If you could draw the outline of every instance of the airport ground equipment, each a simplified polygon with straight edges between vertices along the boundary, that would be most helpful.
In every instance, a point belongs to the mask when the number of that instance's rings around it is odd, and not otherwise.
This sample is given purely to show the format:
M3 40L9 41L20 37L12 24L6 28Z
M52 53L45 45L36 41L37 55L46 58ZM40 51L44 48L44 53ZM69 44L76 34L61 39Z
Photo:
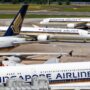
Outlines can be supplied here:
M31 86L29 83L25 83L24 80L16 78L9 79L7 82L6 86L2 85L0 86L0 90L50 90L48 79L44 76L36 77L35 75L32 79Z
M50 90L49 83L48 79L44 76L38 76L40 77L35 76L33 77L31 83L32 81L32 90Z

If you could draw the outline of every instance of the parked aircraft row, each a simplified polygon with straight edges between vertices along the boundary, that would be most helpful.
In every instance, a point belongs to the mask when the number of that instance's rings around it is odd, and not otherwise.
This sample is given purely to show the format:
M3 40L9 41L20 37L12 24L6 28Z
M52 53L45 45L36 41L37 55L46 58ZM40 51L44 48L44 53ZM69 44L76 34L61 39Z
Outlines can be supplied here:
M90 39L90 34L89 36L88 31L80 29L74 29L60 28L52 28L38 27L25 27L19 28L21 27L22 23L21 16L19 15L23 15L22 14L20 10L16 17L13 21L9 27L9 29L7 26L1 27L0 28L1 31L7 30L6 34L5 35L5 36L9 36L8 38L4 37L3 38L3 42L4 42L6 43L1 43L0 47L2 48L3 47L9 47L13 46L17 44L23 43L27 43L25 42L30 43L28 42L27 42L25 38L21 38L16 36L12 36L12 37L9 35L15 35L20 33L20 29L22 29L21 30L24 34L29 35L34 38L32 39L34 40L43 41L47 41L51 39L55 39L60 38L58 39L62 39L66 40L65 39L69 40L70 39L74 39L78 40L78 39L86 41L88 39ZM73 34L72 36L66 35L59 35L60 33L67 34L69 33L74 34L79 34L78 36L74 36ZM19 18L21 21L21 22L18 20ZM16 23L18 22L18 27ZM1 40L2 42L2 38L0 38ZM14 41L11 39L15 39ZM33 35L30 34L33 33ZM24 17L22 18L23 19L24 19ZM13 26L14 28L11 27ZM35 36L34 34L35 32ZM18 38L20 39L17 39ZM19 40L21 41L18 41Z
M38 34L36 35L29 35L35 39L32 40L37 40L42 42L43 41L47 41L51 39L59 39L57 38L62 39L69 39L67 40L71 39L75 39L79 40L78 39L86 41L88 39L90 39L90 34L89 36L88 31L80 29L74 29L58 28L50 28L34 27L33 28L27 27L23 27L22 30L22 32L31 32L29 33L34 32ZM23 20L27 10L28 6L29 5L24 5L17 14L16 16L8 28L7 27L3 28L5 27L0 28L3 30L7 29L7 30L2 38L1 36L0 39L0 48L3 48L12 47L16 45L24 43L29 43L33 41L27 41L26 38L22 37L24 38L17 36L14 35L18 35L20 33ZM80 35L76 36L72 35L72 36L65 35L65 36L60 35L56 35L60 33L72 33L77 34L77 33Z

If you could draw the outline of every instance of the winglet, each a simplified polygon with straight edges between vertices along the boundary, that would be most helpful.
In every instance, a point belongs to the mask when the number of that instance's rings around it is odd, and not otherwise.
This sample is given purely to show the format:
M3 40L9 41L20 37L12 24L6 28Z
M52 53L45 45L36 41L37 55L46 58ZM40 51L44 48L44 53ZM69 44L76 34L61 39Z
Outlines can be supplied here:
M26 3L25 5L23 5L13 20L9 27L4 35L5 36L7 36L18 35L20 32L22 25L24 19L28 6Z
M69 56L72 56L73 55L73 51L72 49L69 53Z
M61 55L56 58L60 59L63 55Z

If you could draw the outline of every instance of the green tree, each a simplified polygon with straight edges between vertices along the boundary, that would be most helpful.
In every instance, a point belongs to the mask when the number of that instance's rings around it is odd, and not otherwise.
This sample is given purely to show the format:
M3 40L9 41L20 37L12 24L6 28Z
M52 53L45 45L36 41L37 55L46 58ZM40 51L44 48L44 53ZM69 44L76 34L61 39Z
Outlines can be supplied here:
M31 1L27 0L24 0L24 3L29 3Z
M4 3L6 1L4 0L0 0L1 3Z
M66 5L70 5L70 0L66 0Z
M19 3L19 0L12 0L12 4L16 4Z
M62 1L58 0L57 0L58 4L58 5L62 5L64 3Z

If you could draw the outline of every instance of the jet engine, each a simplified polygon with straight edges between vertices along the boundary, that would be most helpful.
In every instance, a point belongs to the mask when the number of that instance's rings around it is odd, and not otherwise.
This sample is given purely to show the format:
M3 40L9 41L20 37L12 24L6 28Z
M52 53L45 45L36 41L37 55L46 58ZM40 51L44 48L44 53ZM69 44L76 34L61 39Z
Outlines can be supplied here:
M88 29L88 24L86 22L83 22L79 23L71 23L67 24L68 29L69 28L73 28L84 29Z
M66 25L68 26L66 27L71 28L75 28L76 24L72 23L70 23Z
M38 41L45 41L49 40L49 36L45 34L41 34L43 35L38 35L37 38Z
M4 58L5 61L13 61L18 63L22 61L21 60L19 57L13 56L8 57Z

